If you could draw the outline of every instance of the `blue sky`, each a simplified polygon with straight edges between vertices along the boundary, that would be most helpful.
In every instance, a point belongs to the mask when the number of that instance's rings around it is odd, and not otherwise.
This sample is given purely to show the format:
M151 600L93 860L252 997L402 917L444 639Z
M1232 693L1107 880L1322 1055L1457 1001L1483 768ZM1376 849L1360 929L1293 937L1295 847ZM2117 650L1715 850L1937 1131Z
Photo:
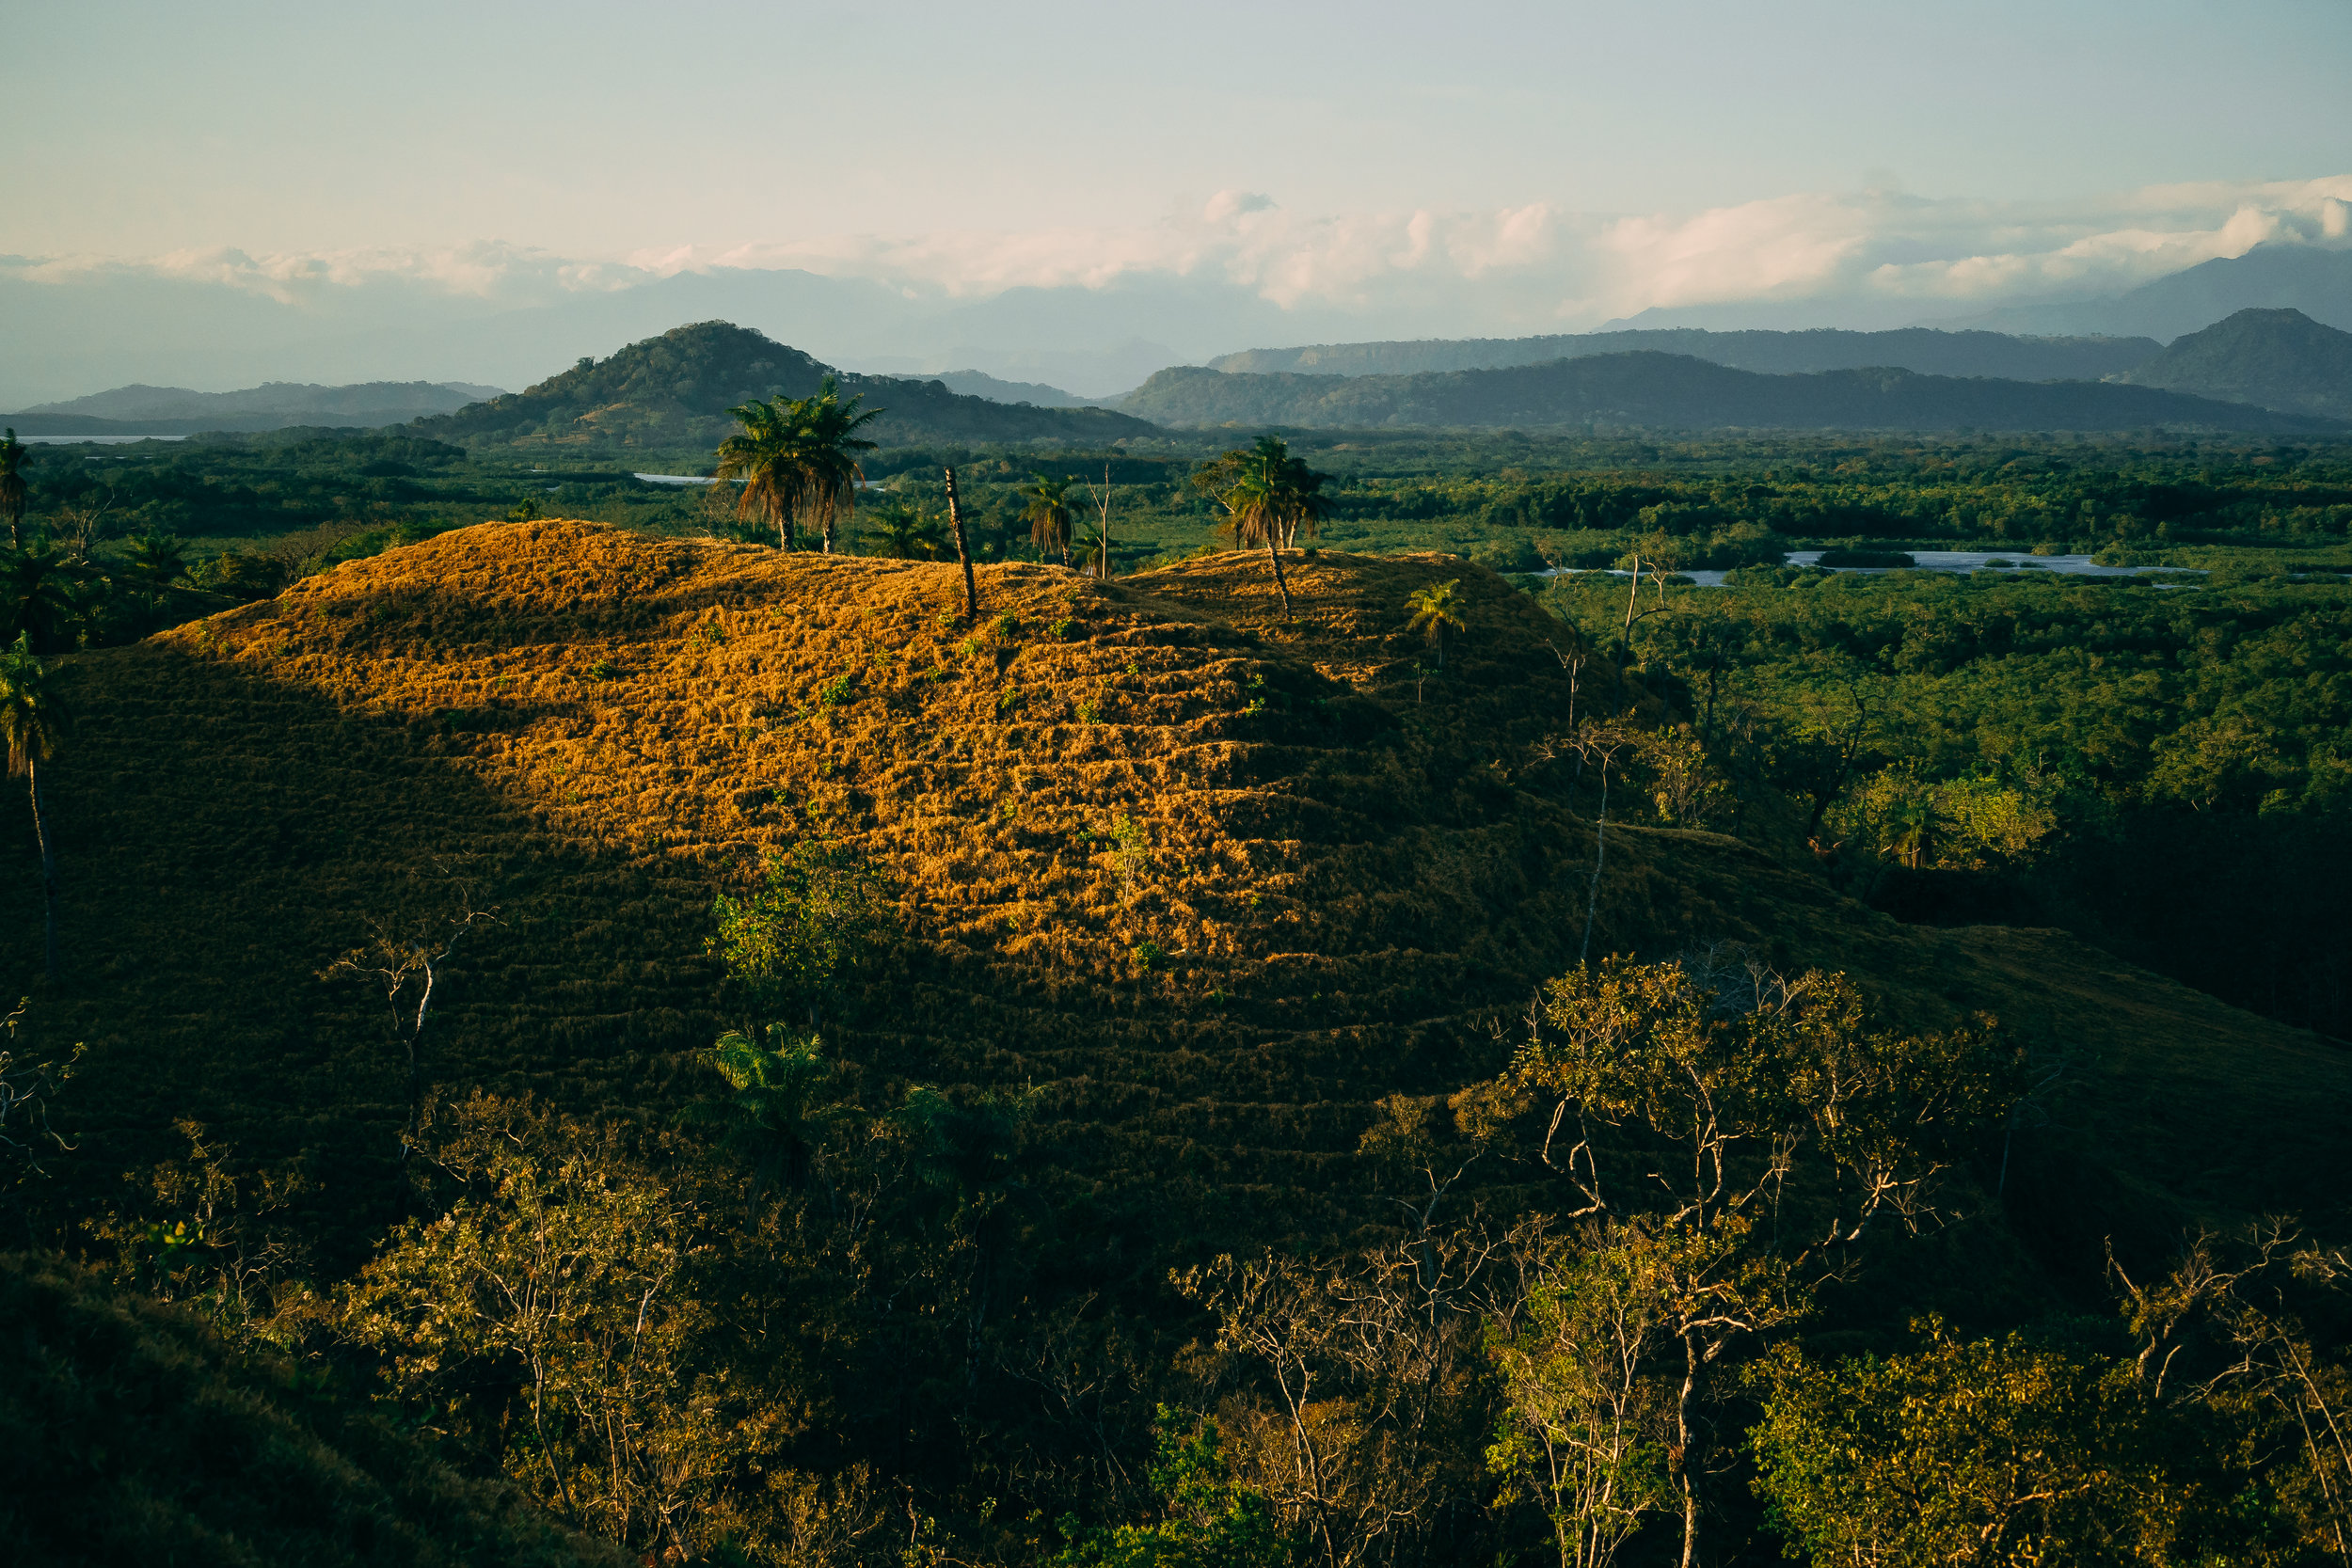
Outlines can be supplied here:
M1232 293L1240 332L1255 308L1391 332L1578 329L1649 309L1817 300L1853 318L1948 314L2002 299L2112 289L2265 240L2340 245L2329 205L2352 199L2352 2L2179 3L1305 6L285 5L18 4L8 7L0 128L21 151L0 222L0 251L20 279L151 277L267 296L286 310L349 313L337 287L453 301L524 309L711 266L793 267L942 299L1182 280Z

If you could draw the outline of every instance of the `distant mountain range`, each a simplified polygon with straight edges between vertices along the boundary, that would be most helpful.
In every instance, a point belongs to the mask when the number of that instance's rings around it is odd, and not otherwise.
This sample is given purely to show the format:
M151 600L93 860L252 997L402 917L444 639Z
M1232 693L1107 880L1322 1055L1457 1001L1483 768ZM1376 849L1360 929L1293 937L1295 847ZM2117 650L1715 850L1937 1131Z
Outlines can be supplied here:
M2216 259L2152 281L2118 295L2088 300L2017 305L1933 325L2014 333L2142 335L2169 341L2245 309L2294 309L2328 326L2352 331L2352 249L2329 249L2309 245L2265 244L2236 258Z
M39 404L8 418L25 435L190 434L206 431L258 432L298 426L369 428L396 424L501 395L500 388L458 383L375 382L341 386L271 382L253 388L216 393L135 384L68 401Z
M1061 440L1093 444L1155 432L1141 420L1099 407L1024 407L955 392L941 382L838 372L804 352L729 323L707 321L630 344L601 361L582 358L575 367L520 391L412 422L419 434L468 445L530 442L687 447L713 445L736 428L726 410L749 400L774 396L803 397L816 391L826 375L834 375L845 397L862 394L884 414L867 431L883 442Z
M1558 359L1544 364L1392 376L1232 373L1199 367L1159 372L1119 405L1127 413L1174 426L1546 428L1584 426L1663 429L1783 429L2056 431L2127 431L2155 428L2318 434L2352 431L2340 421L2138 386L2091 381L2040 382L1926 375L1895 368L1849 369L1796 374L1767 374L1729 368L1689 356L1636 352Z
M2092 380L2126 372L2159 353L2163 345L2148 338L2025 338L1986 331L1950 331L1915 327L1870 333L1836 329L1713 331L1696 328L1639 329L1512 339L1437 340L1332 344L1244 351L1210 360L1210 368L1227 372L1332 375L1393 375L1510 367L1594 356L1649 351L1686 356L1732 368L1776 374L1890 366L1933 375L1995 377L2026 381Z
M1087 398L1043 383L1008 381L974 369L941 372L931 376L914 378L934 380L955 392L1004 404L1030 404L1042 407L1112 406L1118 400Z
M2125 377L2131 383L2337 419L2352 419L2352 334L2317 323L2299 310L2248 309L2201 331L2185 336Z

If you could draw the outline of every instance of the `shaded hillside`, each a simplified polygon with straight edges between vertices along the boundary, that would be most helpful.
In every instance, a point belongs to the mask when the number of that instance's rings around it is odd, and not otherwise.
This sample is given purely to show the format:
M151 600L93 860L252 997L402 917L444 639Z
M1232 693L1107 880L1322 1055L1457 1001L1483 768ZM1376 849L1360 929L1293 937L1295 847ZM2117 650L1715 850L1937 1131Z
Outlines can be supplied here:
M759 397L811 395L832 369L800 350L777 343L761 333L722 322L705 322L631 344L601 361L583 358L576 366L526 389L416 423L421 434L470 446L516 442L562 444L685 447L713 445L735 428L726 409ZM844 395L865 394L868 405L887 410L868 432L882 442L1057 440L1094 444L1153 432L1143 420L1104 410L1024 407L955 393L940 383L838 373Z
M1281 623L1261 560L1216 555L1107 585L1032 565L983 569L984 626L960 625L953 568L652 540L575 522L482 525L337 569L278 597L68 666L80 738L45 774L63 857L68 982L32 1014L30 1045L91 1044L71 1107L86 1152L59 1167L61 1195L175 1152L174 1120L194 1117L249 1160L304 1165L322 1231L348 1249L395 1212L403 1074L368 995L318 975L379 923L448 918L464 895L500 911L446 966L424 1071L445 1088L533 1089L569 1106L663 1114L700 1082L681 1062L724 1022L706 940L713 894L741 884L762 850L824 832L866 848L892 876L905 938L826 1027L879 1101L892 1083L1035 1085L1044 1179L1067 1220L1065 1265L1120 1270L1271 1236L1330 1238L1372 1218L1352 1150L1384 1094L1448 1089L1496 1071L1504 1049L1488 1026L1574 959L1593 859L1589 791L1534 748L1563 726L1570 693L1542 611L1494 576L1447 557L1315 557L1294 568L1299 621ZM2010 1192L2074 1246L2239 1208L2301 1208L2330 1218L2352 1174L2352 1058L2047 933L1907 927L1832 895L1816 877L1716 834L1616 828L1601 889L1597 945L1659 955L1714 937L1856 973L1900 1015L1930 1022L1985 1006L2090 1062L2081 1112L2021 1147ZM1403 626L1407 592L1459 578L1472 622L1438 679ZM11 835L0 880L13 929L39 919L29 845ZM1647 700L1587 668L1582 703ZM29 989L31 944L15 944L6 982Z
M2304 414L2280 413L2157 389L2093 382L2040 383L1918 375L1899 370L1845 370L1797 375L1760 375L1682 356L1635 352L1511 368L1397 376L1248 375L1189 368L1163 370L1121 404L1122 409L1165 425L1198 426L1270 424L1307 428L1528 428L1586 426L1661 429L2137 430L2159 427L2223 431L2321 432L2352 427Z
M1984 331L1950 331L1915 327L1874 333L1836 329L1716 331L1696 328L1638 329L1510 339L1435 340L1332 344L1247 351L1212 360L1209 368L1229 372L1333 375L1395 375L1508 367L1639 351L1683 355L1716 364L1764 373L1797 373L1843 369L1892 367L1932 375L1997 377L2017 380L2092 380L2127 371L2157 353L2161 345L2147 338L2028 338Z
M2183 337L2126 378L2132 383L2339 420L2352 418L2352 335L2312 320L2299 310L2248 309L2201 331Z
M302 1563L306 1568L619 1565L630 1560L604 1544L561 1529L509 1486L460 1479L389 1423L320 1397L309 1373L294 1365L246 1361L221 1345L193 1312L124 1292L62 1262L0 1254L0 1323L8 1324L8 1354L0 1360L0 1441L10 1460L0 1471L0 1556L16 1568L57 1568L94 1563L166 1563L196 1568Z

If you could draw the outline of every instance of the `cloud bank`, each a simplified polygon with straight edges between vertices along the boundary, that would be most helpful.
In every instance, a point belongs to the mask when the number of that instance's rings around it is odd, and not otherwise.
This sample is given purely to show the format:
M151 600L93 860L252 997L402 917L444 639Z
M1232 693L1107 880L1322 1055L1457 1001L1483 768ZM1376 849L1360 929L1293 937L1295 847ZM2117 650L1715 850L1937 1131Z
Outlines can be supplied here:
M339 335L353 345L491 318L572 319L580 337L644 325L612 303L641 298L648 311L717 299L720 279L811 275L834 286L824 305L779 318L806 345L848 361L946 370L942 357L995 356L1018 369L1017 352L1069 324L1057 350L1143 339L1121 367L1152 351L1172 360L1322 336L1506 335L1581 330L1647 313L1744 312L1754 325L1878 326L1952 320L1997 307L2102 296L2260 245L2352 248L2352 174L2303 181L2149 186L2064 205L1924 198L1892 190L1792 195L1693 212L1601 215L1543 202L1485 211L1301 214L1269 193L1226 190L1139 226L810 236L717 249L684 244L600 258L566 257L500 241L450 248L261 255L228 249L134 258L0 258L0 287L37 314L71 295L109 302L73 331L135 333L200 357L209 331L262 355ZM110 351L62 362L69 309L56 309L49 339L12 305L0 349L33 363L15 395L73 396L119 358ZM519 381L576 354L616 347L592 340L559 349L523 334L508 363L386 364L380 372ZM295 357L276 374L344 374Z
M882 283L914 298L979 299L1015 289L1104 288L1141 277L1166 277L1230 284L1287 310L1311 306L1369 312L1398 303L1573 328L1657 309L1757 302L1899 303L1956 308L2021 298L2081 297L2118 291L2210 259L2241 255L2258 244L2352 245L2352 174L2299 182L2158 186L2066 206L1929 198L1890 191L1787 196L1687 214L1593 215L1544 202L1484 212L1298 214L1263 193L1228 191L1151 226L821 236L710 249L688 244L584 261L496 241L440 250L374 250L262 256L230 249L135 258L16 259L9 269L25 281L66 282L96 274L138 275L225 287L297 308L351 289L414 289L509 309L631 287L689 271L784 268Z

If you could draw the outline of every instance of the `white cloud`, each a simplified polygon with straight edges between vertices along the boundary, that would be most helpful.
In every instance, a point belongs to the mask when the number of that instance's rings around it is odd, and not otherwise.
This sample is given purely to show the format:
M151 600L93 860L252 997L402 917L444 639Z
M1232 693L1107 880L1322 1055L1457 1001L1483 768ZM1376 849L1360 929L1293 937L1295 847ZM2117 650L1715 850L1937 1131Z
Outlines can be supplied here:
M787 267L881 283L910 298L970 301L1022 287L1103 289L1125 280L1175 278L1234 286L1283 309L1328 311L1476 330L1577 328L1654 307L1804 302L1972 307L2023 298L2064 298L2107 293L2264 243L2352 245L2352 174L2299 182L2178 184L2114 194L2066 206L1928 198L1888 191L1792 195L1690 213L1600 216L1541 202L1492 211L1298 214L1263 194L1229 189L1147 226L813 236L715 249L685 244L584 261L496 241L440 250L373 250L257 256L232 249L176 253L136 261L72 257L0 262L0 271L29 282L142 275L230 289L298 309L322 305L342 291L418 293L494 308L539 304L628 288L685 271Z

